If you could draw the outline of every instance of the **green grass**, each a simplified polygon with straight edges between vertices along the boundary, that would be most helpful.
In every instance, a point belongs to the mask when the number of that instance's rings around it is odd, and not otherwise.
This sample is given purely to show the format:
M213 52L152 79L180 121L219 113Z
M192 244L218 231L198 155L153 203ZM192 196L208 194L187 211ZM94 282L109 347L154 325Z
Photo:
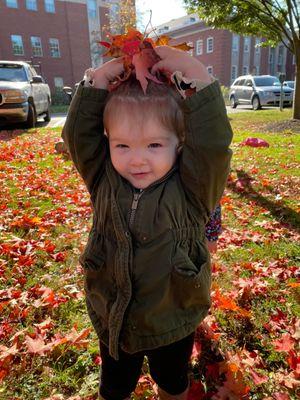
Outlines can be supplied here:
M61 129L44 128L24 133L8 142L0 142L0 183L2 188L0 196L0 212L4 214L1 238L12 249L0 254L0 289L21 291L22 296L16 296L2 310L2 318L7 324L0 331L1 344L11 348L10 338L16 333L20 334L18 354L8 363L9 373L0 384L0 400L42 400L60 393L59 400L66 400L76 395L83 400L96 400L99 368L94 361L98 353L98 342L95 332L91 331L86 343L81 347L63 344L44 355L29 353L25 343L25 335L36 333L36 326L51 317L53 326L48 329L44 340L48 343L57 335L65 336L74 329L78 332L91 326L86 311L83 293L83 272L78 263L78 256L84 245L91 225L91 214L88 195L71 162L54 152L54 143L60 139ZM297 133L266 131L265 126L290 118L291 110L285 109L282 113L276 109L231 114L230 119L234 130L232 172L224 195L223 210L223 233L219 241L219 249L214 258L212 317L221 335L218 340L204 340L201 359L193 362L194 379L201 377L209 389L216 392L224 383L225 373L205 379L206 364L216 365L223 360L223 367L244 355L243 351L255 352L264 362L256 367L255 372L269 377L268 382L255 386L249 365L238 366L245 382L250 388L249 400L261 400L273 397L275 392L284 393L292 400L297 399L297 389L278 383L278 372L288 377L291 372L287 353L276 351L272 342L287 332L293 332L295 318L300 315L299 289L288 286L297 280L294 266L299 265L299 202L299 159L300 137ZM239 310L216 307L216 288L227 298L235 301ZM252 148L239 145L248 137L260 137L270 144L270 148ZM55 297L52 305L51 296L43 306L33 306L41 296L36 290L45 286L53 290ZM153 391L150 384L140 384L139 389L133 396L134 400L152 399ZM277 330L268 331L267 326L279 310L285 318ZM249 290L238 289L239 278L251 282ZM38 216L40 220L26 225L25 216L31 218ZM32 264L22 264L25 256L33 256ZM4 157L14 150L17 155L8 161ZM241 308L251 313L249 318L238 313ZM240 399L241 395L231 394L227 398ZM225 353L229 351L233 358L226 361ZM15 222L24 220L20 227L12 226ZM241 181L244 185L242 190L238 185Z

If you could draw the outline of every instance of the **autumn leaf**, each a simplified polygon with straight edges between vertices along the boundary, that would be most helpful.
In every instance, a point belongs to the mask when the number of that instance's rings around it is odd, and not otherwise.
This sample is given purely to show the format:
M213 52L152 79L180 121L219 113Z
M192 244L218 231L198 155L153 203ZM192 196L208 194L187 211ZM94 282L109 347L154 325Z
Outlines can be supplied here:
M272 343L277 351L288 352L294 348L294 340L289 333L284 333L286 334L282 335L281 339L276 340L272 341Z

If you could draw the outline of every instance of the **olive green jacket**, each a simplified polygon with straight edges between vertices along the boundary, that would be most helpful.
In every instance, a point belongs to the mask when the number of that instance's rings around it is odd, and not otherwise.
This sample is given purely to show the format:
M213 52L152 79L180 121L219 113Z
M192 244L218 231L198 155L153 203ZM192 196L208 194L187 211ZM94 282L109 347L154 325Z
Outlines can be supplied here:
M166 345L181 339L191 333L207 314L211 303L210 296L211 274L210 256L205 244L205 225L222 195L229 170L231 155L229 147L232 137L232 131L227 118L225 106L218 82L215 82L183 101L186 120L186 141L176 166L165 176L142 191L137 190L114 170L110 159L108 143L103 131L102 115L108 91L85 87L81 83L72 101L62 136L68 148L76 168L82 177L90 194L93 211L93 223L86 248L80 258L85 274L85 286L87 309L93 325L100 339L109 346L110 355L118 359L118 346L130 353ZM102 202L105 195L109 202Z

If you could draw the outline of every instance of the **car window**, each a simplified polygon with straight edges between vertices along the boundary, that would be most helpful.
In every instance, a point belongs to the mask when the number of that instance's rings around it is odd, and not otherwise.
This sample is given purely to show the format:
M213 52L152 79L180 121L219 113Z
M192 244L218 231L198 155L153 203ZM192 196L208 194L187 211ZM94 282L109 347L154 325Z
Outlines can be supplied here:
M241 79L239 83L239 86L244 86L245 84L245 79Z
M1 65L0 63L0 81L24 82L27 81L27 76L24 68L22 65L14 64L6 64L2 63Z
M252 80L250 79L248 79L246 80L244 85L248 86L252 86Z
M269 76L265 77L255 77L254 80L256 86L280 86L280 82L278 78L276 77Z

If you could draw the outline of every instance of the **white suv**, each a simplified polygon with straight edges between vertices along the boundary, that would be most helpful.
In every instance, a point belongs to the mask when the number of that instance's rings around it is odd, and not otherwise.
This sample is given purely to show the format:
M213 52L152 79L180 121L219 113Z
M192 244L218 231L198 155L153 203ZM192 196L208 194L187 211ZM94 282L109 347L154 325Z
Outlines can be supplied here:
M253 109L257 110L265 106L278 106L280 102L281 83L277 77L269 75L254 76L250 75L238 77L233 83L230 88L229 96L231 107L236 108L240 104L252 104ZM293 100L293 91L290 87L283 86L283 106L292 106Z

